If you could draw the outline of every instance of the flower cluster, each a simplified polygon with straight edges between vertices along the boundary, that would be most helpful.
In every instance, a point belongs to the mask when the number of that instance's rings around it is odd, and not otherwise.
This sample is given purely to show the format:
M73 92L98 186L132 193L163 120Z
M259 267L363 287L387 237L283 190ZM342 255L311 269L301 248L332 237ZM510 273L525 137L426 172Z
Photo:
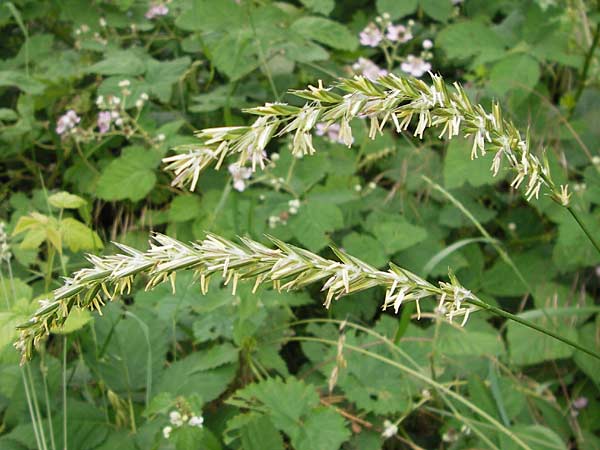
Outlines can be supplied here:
M73 109L69 110L63 115L58 119L55 131L59 135L64 135L68 133L72 133L76 132L76 126L80 123L81 119Z
M150 7L145 14L145 17L150 20L154 19L158 17L165 16L169 13L169 8L163 3L157 3L150 6Z
M340 250L332 248L339 259L331 260L270 237L276 248L270 248L249 238L241 238L239 244L210 233L204 240L191 244L186 244L164 235L154 234L149 250L142 252L117 243L122 253L101 257L89 254L90 267L79 270L72 277L66 278L63 286L55 290L51 299L40 301L40 307L27 322L19 326L20 336L15 346L21 351L24 363L31 356L34 348L53 328L62 326L75 306L101 312L104 303L130 291L135 276L143 274L148 276L147 290L167 280L173 280L177 271L186 269L194 271L203 294L207 292L211 275L221 274L226 285L231 285L234 295L239 281L254 280L254 292L263 282L270 282L278 290L295 290L320 281L326 294L324 304L328 308L331 302L349 294L380 286L386 290L383 308L392 307L396 313L403 302L415 301L419 312L419 301L427 297L437 297L449 319L467 314L478 308L469 304L469 299L474 298L452 275L449 283L431 284L412 273L393 264L384 272Z
M185 425L193 427L203 428L204 420L203 416L189 415L184 412L183 414L177 410L172 410L169 414L170 425L165 426L162 431L163 435L165 439L169 439L170 436L174 428L179 428Z
M441 130L439 137L450 139L461 134L473 138L472 159L491 151L494 155L490 171L497 175L504 160L516 174L511 185L516 189L525 182L525 194L528 200L538 196L543 184L551 190L553 198L563 204L568 204L569 196L566 186L558 188L553 184L547 165L531 152L529 142L503 114L498 103L493 103L491 112L486 111L482 106L471 102L462 87L457 82L450 89L440 76L432 74L432 83L428 84L420 80L389 74L374 81L362 76L340 80L336 86L325 87L321 84L291 93L308 101L300 107L280 103L270 103L245 111L259 116L252 125L204 129L196 133L202 143L192 148L188 145L183 148L186 152L164 159L168 164L165 169L175 172L173 185L182 187L189 183L194 190L200 173L206 167L213 164L218 168L226 157L237 154L240 167L249 161L253 172L257 167L264 168L267 160L265 148L273 137L292 134L292 153L296 156L315 154L311 132L323 133L332 126L337 132L336 139L349 147L354 142L350 122L357 117L370 120L369 137L374 140L386 124L391 123L398 133L404 132L415 123L413 135L422 139L426 128L435 127Z
M97 126L99 134L104 134L110 131L112 128L117 129L121 129L128 135L132 134L134 126L128 122L132 120L126 112L128 98L131 94L129 88L131 84L130 80L124 79L117 84L121 89L121 97L111 95L106 98L101 95L96 98L96 105L100 111L97 118ZM149 98L148 93L141 93L139 97L135 102L135 107L140 111Z
M407 25L399 24L393 24L390 20L389 14L385 13L381 16L378 16L374 22L370 22L359 34L359 38L361 45L372 47L377 47L383 43L389 44L398 43L405 43L413 39L412 28L415 22L409 21Z

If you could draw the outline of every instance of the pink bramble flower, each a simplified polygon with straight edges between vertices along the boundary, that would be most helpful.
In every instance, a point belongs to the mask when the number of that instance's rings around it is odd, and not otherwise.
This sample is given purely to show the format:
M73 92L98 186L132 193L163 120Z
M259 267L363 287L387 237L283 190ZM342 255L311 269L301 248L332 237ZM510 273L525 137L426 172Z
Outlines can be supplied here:
M383 33L375 23L370 23L360 32L359 36L361 45L372 47L377 47L383 39Z
M146 13L145 16L147 19L151 20L157 17L164 16L168 15L169 9L166 5L160 3L159 4L155 4L150 7Z
M379 77L387 75L388 72L384 69L382 69L376 64L368 58L360 57L357 62L352 65L352 69L356 72L358 72L365 77L372 81L376 81Z
M56 131L57 134L62 135L67 132L73 129L81 120L74 110L68 110L65 114L60 117L57 122Z
M112 119L111 114L111 112L107 111L101 111L98 115L97 121L97 125L99 130L99 133L103 134L109 131Z
M408 55L405 61L401 65L401 70L411 75L416 78L420 78L422 76L427 72L431 70L431 64L424 60L423 58L412 55Z
M413 37L410 28L403 25L396 25L390 24L387 28L386 36L389 41L403 43L410 41Z
M316 124L315 133L319 136L326 136L326 138L332 142L344 144L344 141L339 137L340 129L340 125L336 123L328 124L321 122Z

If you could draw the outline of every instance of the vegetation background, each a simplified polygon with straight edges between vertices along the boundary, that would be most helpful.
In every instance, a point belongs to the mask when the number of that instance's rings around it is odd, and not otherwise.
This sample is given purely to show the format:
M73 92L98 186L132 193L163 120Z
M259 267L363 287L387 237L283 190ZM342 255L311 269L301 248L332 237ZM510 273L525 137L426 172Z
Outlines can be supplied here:
M492 153L470 161L472 142L467 139L444 140L432 129L421 139L388 129L371 141L367 120L354 119L352 147L345 146L339 128L317 123L313 156L293 157L291 139L279 138L268 145L269 166L255 172L229 161L203 172L193 190L173 185L160 160L199 143L193 132L208 127L246 125L253 119L241 110L274 101L299 102L286 92L359 74L371 80L388 72L430 81L429 70L464 86L470 98L489 109L493 99L499 101L506 116L531 137L532 151L545 157L557 184L570 184L572 204L596 236L600 235L600 84L597 46L600 38L600 4L582 0L295 0L178 0L159 2L136 0L17 0L0 4L0 270L0 449L220 449L271 450L528 448L533 449L600 449L600 362L552 338L484 312L473 313L464 327L443 318L433 302L421 302L420 321L413 302L395 312L380 310L385 290L373 289L340 299L324 310L318 286L291 293L264 288L252 295L252 284L240 284L234 294L216 278L205 296L188 272L145 292L143 280L103 309L103 316L79 309L41 345L32 361L21 367L14 346L18 324L25 322L67 274L88 265L84 255L116 253L115 241L144 251L152 230L186 241L203 239L208 231L231 239L243 235L268 244L265 233L330 258L332 244L380 269L394 262L431 281L447 279L448 267L477 296L595 351L600 348L600 257L572 217L544 194L529 201L511 187L509 170L491 176Z

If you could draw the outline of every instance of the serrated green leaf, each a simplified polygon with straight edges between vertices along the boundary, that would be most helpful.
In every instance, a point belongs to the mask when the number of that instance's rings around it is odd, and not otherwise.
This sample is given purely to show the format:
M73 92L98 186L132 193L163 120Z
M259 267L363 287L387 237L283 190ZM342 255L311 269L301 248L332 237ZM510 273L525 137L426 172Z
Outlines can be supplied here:
M48 202L53 206L57 208L64 209L75 209L79 208L87 203L84 199L76 195L69 193L65 191L62 191L51 195L48 198Z
M470 158L472 143L465 139L455 138L449 142L444 160L444 167L443 171L444 179L444 186L448 189L452 189L463 186L466 182L475 188L484 185L494 183L495 180L490 170L493 154L488 152L485 156L481 156L476 159L472 160Z
M334 21L320 17L303 17L292 23L291 30L303 36L336 49L352 51L356 49L358 45L357 37L351 34L349 30L344 25Z
M98 197L106 200L121 200L128 199L135 201L143 199L152 189L156 182L156 176L153 170L159 164L159 157L151 151L138 147L128 147L123 152L121 156L113 160L102 172L97 185L97 193Z
M196 218L202 213L202 205L201 198L196 195L181 195L174 198L169 209L169 220L173 222L182 222Z
M72 251L75 252L82 250L98 250L104 248L101 240L97 233L78 220L71 218L66 218L61 220L59 225L63 243Z
M297 215L290 218L288 226L294 234L298 241L312 251L318 251L327 245L329 241L327 234L343 226L343 218L342 213L339 208L334 205L314 201L310 201L302 205Z
M86 70L90 73L95 73L103 75L111 75L134 76L142 74L147 69L143 61L138 55L137 53L131 50L119 50L108 53L105 59L91 66Z
M333 9L335 5L335 0L301 0L301 3L313 11L325 15L329 15Z
M419 0L377 0L376 3L377 10L380 14L389 13L392 20L401 18L408 15L412 14L417 8Z
M345 427L345 421L342 416L331 409L319 408L310 414L302 426L300 435L292 442L296 450L338 450L342 445L351 435L350 431Z

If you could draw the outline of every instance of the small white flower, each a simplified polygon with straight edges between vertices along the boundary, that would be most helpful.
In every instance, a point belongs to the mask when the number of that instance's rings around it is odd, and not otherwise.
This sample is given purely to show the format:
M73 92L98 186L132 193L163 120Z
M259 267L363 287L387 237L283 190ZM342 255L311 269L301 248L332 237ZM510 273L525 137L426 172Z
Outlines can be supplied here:
M148 101L149 97L147 93L146 92L142 92L140 95L140 99L144 101Z
M99 95L96 100L96 105L99 107L103 107L104 103L104 97L101 95Z
M412 55L407 55L406 61L402 62L401 66L401 70L415 77L415 78L419 78L431 69L431 64L427 62L423 59L419 57Z
M423 48L427 50L433 48L433 42L429 39L425 39L422 44Z
M105 27L107 26L107 23L104 17L101 17L99 20L99 22L100 26L104 28Z
M515 231L517 227L515 223L514 222L510 222L509 224L508 222L508 229L512 232L514 232Z
M129 87L130 85L130 81L127 79L123 79L125 80L121 80L118 84L118 86L122 88Z
M275 152L270 155L271 160L274 162L278 161L280 158L280 157L279 153Z
M600 165L600 156L596 155L597 156L593 156L591 162L595 165Z
M289 201L288 200L288 205L290 208L294 208L298 209L300 206L300 200L298 199L294 199Z
M170 435L172 431L172 427L170 426L165 426L162 431L163 435L165 439L169 439Z
M375 189L377 186L378 185L374 182L369 182L368 184L368 188L371 190Z
M233 178L233 186L237 191L241 192L245 190L246 184L245 180L249 179L252 174L252 169L248 167L242 167L239 163L229 164L228 169Z
M359 184L357 184L354 186L354 190L357 192L361 192L362 190L362 186Z
M387 28L386 36L390 41L395 42L404 43L410 41L413 37L410 29L403 25L396 25L390 24Z
M398 431L398 427L390 421L385 419L384 424L384 429L382 433L382 437L385 439L388 439L396 435Z
M196 426L200 428L204 427L203 426L204 420L203 416L192 416L189 421L188 424L188 425L192 426Z
M281 222L281 218L278 216L269 216L268 220L269 228L273 229Z
M161 142L165 140L166 137L165 134L161 133L156 136L157 141Z
M144 104L143 100L139 99L135 102L135 104L136 108L141 109L142 109L142 108Z
M184 421L181 415L178 411L174 410L169 413L170 423L175 426L179 427L183 425Z
M369 23L359 34L360 40L361 45L372 47L377 47L383 38L383 34L377 25L373 23Z
M352 67L354 71L358 72L366 78L372 81L376 80L380 77L388 74L388 72L384 69L382 69L369 59L363 57L359 57L358 62L354 63Z

